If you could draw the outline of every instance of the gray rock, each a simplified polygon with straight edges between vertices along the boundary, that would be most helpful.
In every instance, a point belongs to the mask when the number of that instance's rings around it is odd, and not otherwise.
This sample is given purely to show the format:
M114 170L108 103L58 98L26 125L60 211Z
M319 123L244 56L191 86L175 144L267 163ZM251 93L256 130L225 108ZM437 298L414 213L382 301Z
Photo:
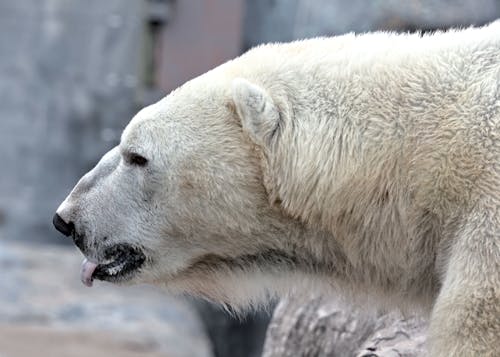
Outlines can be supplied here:
M394 357L398 356L411 357L418 357L424 352L425 334L425 321L417 317L405 318L398 313L382 314L368 314L351 308L334 300L327 300L320 298L312 298L308 300L287 298L281 301L276 308L267 333L263 357L307 357L311 356L320 357Z
M425 320L415 316L406 318L395 313L379 317L376 321L376 325L373 330L374 331L364 342L355 357L416 357L425 355L426 328L427 326Z

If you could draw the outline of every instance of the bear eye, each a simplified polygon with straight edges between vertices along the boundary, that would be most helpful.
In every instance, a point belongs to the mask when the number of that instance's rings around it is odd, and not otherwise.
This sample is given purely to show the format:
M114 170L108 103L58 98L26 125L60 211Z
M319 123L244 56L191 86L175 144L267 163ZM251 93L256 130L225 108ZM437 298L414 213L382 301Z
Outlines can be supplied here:
M148 163L148 160L144 157L136 153L131 153L126 156L126 161L131 165L143 167L144 166Z

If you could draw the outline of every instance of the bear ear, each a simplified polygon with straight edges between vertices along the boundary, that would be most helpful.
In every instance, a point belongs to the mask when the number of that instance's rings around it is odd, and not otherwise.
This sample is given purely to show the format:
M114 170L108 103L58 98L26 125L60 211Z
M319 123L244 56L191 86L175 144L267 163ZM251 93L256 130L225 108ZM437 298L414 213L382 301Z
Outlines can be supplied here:
M277 130L279 125L280 117L278 109L269 95L264 89L242 78L233 79L232 88L232 95L237 113L242 122L243 130L248 133L252 140L257 144L264 146L268 146Z

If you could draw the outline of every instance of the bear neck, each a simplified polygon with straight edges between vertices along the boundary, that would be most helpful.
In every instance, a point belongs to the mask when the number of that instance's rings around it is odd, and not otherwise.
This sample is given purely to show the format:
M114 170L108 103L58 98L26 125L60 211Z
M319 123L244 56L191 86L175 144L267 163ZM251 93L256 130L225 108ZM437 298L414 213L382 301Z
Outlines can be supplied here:
M317 67L295 72L295 80L273 77L273 98L282 112L282 122L274 144L264 154L265 185L271 201L279 206L288 217L299 221L307 227L317 227L301 233L303 237L296 237L297 246L301 247L304 259L314 262L315 267L310 267L309 271L329 271L332 278L336 276L370 286L388 285L386 290L407 291L409 295L420 295L410 287L400 287L402 270L413 271L415 277L424 274L435 276L433 255L422 260L401 254L400 247L410 245L416 241L425 243L430 251L436 251L442 232L442 223L455 214L445 199L437 205L432 201L442 198L426 193L427 187L418 175L427 175L433 167L414 167L415 158L426 157L434 146L422 147L415 144L421 133L415 120L417 114L404 111L407 106L398 102L406 99L397 96L398 90L387 84L360 78L361 83L351 84L340 78L319 78L316 82L307 78L318 74ZM380 103L394 106L388 109L369 97L375 93L382 97ZM430 286L420 289L436 291L435 279ZM387 272L381 272L379 266L386 266ZM417 100L427 98L428 94L424 93ZM339 277L328 281L342 281ZM355 88L365 88L361 92Z

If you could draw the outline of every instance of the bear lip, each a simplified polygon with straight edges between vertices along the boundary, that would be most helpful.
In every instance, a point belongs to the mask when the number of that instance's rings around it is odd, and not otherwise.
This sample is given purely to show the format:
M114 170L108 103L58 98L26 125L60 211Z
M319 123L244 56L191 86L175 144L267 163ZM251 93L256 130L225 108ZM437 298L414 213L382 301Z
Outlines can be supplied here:
M105 255L106 260L100 263L96 263L86 258L82 263L81 274L81 280L84 285L91 287L94 279L111 282L117 282L130 279L142 266L147 259L141 249L125 244L118 244L107 249L104 255Z

